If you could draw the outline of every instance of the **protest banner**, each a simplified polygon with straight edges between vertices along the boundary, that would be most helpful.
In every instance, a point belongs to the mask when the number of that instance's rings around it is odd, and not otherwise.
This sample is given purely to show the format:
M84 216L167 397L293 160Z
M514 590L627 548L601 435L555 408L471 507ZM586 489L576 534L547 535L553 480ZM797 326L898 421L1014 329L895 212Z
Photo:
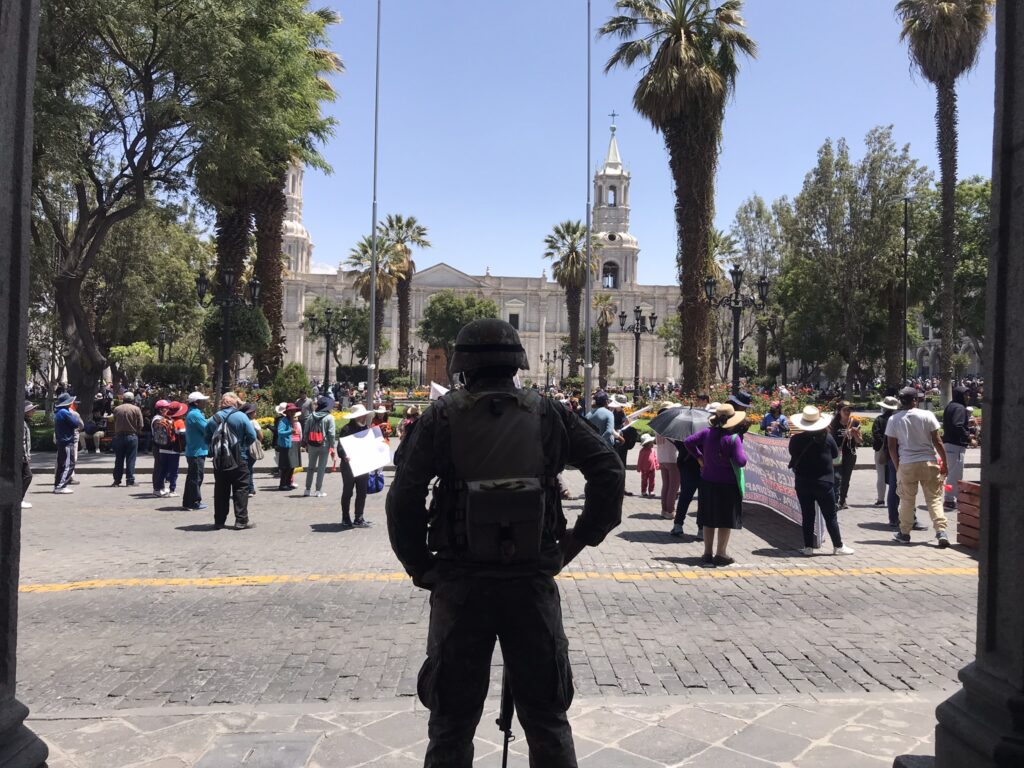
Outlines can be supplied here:
M390 446L384 441L380 428L374 427L352 435L342 437L339 441L349 460L349 467L355 476L363 475L386 466L390 460Z
M798 525L802 525L802 516L795 490L794 473L788 466L790 459L788 439L772 438L746 434L743 445L748 461L745 471L746 488L744 502L766 507L789 519ZM815 547L821 546L824 533L824 522L819 510L816 517L815 530Z

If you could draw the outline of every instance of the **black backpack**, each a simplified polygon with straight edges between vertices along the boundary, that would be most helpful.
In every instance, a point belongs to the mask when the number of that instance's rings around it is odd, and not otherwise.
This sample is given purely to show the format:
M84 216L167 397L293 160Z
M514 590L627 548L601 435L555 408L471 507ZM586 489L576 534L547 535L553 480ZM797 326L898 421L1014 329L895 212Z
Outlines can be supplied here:
M241 447L239 439L230 425L228 418L218 413L212 417L217 425L210 442L210 454L214 470L223 471L229 471L237 469L243 465L241 453Z

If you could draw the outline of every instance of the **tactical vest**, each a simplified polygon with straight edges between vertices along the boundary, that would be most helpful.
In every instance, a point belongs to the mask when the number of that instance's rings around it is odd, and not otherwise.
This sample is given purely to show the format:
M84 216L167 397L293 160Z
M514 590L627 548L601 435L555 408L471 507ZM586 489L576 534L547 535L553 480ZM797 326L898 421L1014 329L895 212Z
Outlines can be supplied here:
M565 528L557 488L557 470L546 461L544 447L545 404L539 395L531 391L472 392L462 389L446 394L439 403L447 423L448 444L436 446L444 455L442 465L446 467L434 488L428 544L433 551L445 551L471 563L514 564L538 559L546 535L549 541L555 541Z

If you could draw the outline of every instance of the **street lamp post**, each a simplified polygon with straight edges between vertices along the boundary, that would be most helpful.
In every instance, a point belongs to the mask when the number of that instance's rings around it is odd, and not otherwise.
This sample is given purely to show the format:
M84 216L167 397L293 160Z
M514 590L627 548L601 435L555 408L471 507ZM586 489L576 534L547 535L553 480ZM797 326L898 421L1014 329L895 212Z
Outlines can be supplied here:
M904 237L903 264L903 386L907 384L908 374L908 364L907 360L908 348L908 333L907 329L909 320L908 313L908 269L909 247L909 231L910 221L909 216L910 196L903 197L904 211L903 231Z
M634 405L638 402L640 390L640 347L641 338L644 333L654 334L658 316L653 311L648 318L643 316L641 307L636 305L633 312L635 322L631 325L627 326L628 317L624 309L618 316L621 331L633 333L635 341L634 358Z
M556 357L560 362L560 367L559 388L563 387L563 383L565 376L565 363L567 358L567 354L563 351L561 352L556 352Z
M770 285L767 276L763 274L756 282L757 297L742 294L743 268L736 264L728 270L734 289L733 293L719 299L716 295L716 279L710 276L705 280L705 294L710 305L720 307L726 306L731 308L733 316L733 342L732 387L733 394L737 394L740 389L739 361L740 357L740 336L739 327L743 308L750 308L761 311L766 305Z
M164 361L164 347L167 340L167 331L164 326L160 326L158 336L158 360L161 365Z
M235 274L231 268L224 268L221 273L221 295L212 297L209 303L219 305L223 311L221 378L220 388L218 392L218 401L229 386L230 372L230 361L233 351L231 314L234 305L246 303L247 297L234 295ZM200 271L196 279L196 289L199 300L202 305L209 289L209 280L205 273ZM248 300L255 306L258 302L261 288L259 279L252 277L248 285Z
M426 356L422 349L416 350L416 359L419 365L418 386L422 387L424 383L424 363Z

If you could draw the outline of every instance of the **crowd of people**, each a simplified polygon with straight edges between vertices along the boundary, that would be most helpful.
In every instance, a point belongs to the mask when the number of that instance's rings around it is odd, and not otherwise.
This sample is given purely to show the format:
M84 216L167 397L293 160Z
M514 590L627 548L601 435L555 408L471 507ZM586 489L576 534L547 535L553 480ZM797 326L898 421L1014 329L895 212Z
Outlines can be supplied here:
M157 498L178 497L180 458L185 457L186 473L181 493L181 506L190 510L206 510L202 489L212 442L225 422L239 446L239 465L214 470L214 526L224 528L233 499L236 529L252 528L247 500L256 494L254 464L263 457L265 441L274 455L278 491L296 490L295 473L306 453L303 496L326 497L325 476L331 470L341 473L341 526L368 527L364 507L372 485L368 475L353 476L340 439L376 426L388 437L387 408L352 404L361 394L356 388L336 383L294 403L278 403L268 437L256 417L256 406L229 392L216 412L208 416L209 396L196 390L182 402L161 399L153 403L151 415L144 416L135 392L128 390L115 399L109 386L96 397L92 423L104 426L94 431L75 409L76 399L65 391L55 400L54 435L56 454L54 493L71 494L78 450L98 450L104 436L111 432L110 449L114 453L113 486L136 486L135 467L139 450L153 450L152 493ZM626 465L627 453L639 443L637 462L641 498L659 498L662 516L672 521L670 536L682 537L691 504L697 499L696 538L705 544L704 561L719 566L733 562L727 550L731 531L742 527L743 469L747 460L742 441L750 425L751 395L742 390L723 403L712 403L707 393L696 396L691 404L708 412L708 427L682 441L651 434L641 435L633 424L642 412L626 415L626 395L597 391L589 410L583 410L578 396L552 391L553 400L586 420ZM958 383L940 425L933 412L918 407L933 382L925 380L876 402L882 413L873 423L871 445L875 455L877 506L886 506L895 541L909 542L912 530L927 530L913 515L917 491L923 492L939 547L949 546L944 509L955 508L957 482L962 478L965 450L974 443L977 430L969 402L980 394L980 380ZM815 520L820 510L835 554L853 554L842 540L837 513L848 508L848 495L858 449L864 445L862 427L849 401L838 401L831 416L814 405L788 417L782 412L787 389L780 388L760 422L762 435L789 441L795 493L801 509L805 555L815 554ZM397 436L407 439L421 414L417 405L407 406ZM25 454L32 455L28 420L38 407L26 404ZM651 409L659 414L680 404L666 399ZM341 407L348 422L337 430L333 414ZM672 396L669 384L650 394ZM30 462L25 461L26 486L31 480Z

